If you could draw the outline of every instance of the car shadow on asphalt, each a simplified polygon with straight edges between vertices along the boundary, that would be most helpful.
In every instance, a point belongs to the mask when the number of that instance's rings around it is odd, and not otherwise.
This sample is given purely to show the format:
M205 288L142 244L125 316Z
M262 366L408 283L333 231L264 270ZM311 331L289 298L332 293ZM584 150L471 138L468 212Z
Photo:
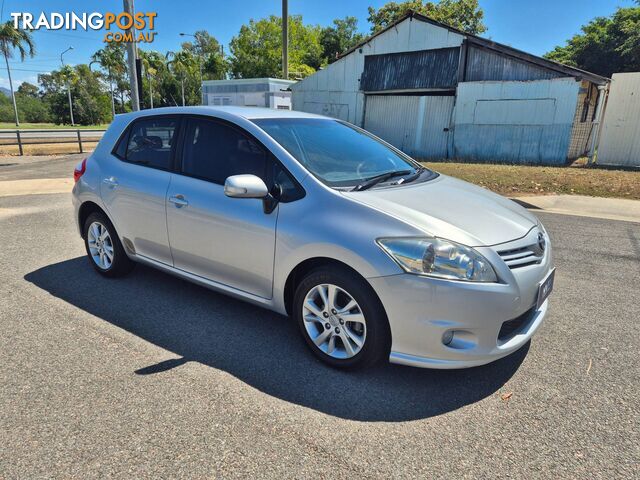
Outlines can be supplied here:
M526 356L529 344L507 357L486 366L454 371L429 370L386 364L365 371L343 372L326 367L309 353L294 322L285 317L214 292L147 267L139 266L127 277L115 280L103 278L93 270L85 257L79 257L41 268L26 275L25 279L55 296L89 313L180 356L134 371L140 375L158 374L192 361L225 371L266 394L334 416L359 421L379 421L396 422L427 418L445 413L478 401L498 391L515 373Z

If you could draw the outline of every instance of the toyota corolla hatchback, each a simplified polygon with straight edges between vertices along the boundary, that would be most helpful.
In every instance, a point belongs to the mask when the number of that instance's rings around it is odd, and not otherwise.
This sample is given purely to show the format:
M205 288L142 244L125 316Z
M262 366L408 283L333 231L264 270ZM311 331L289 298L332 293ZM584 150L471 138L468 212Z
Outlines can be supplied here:
M361 129L342 121L304 113L254 108L187 107L149 110L117 116L92 155L75 168L73 196L76 220L92 266L105 277L121 277L139 262L292 317L313 354L333 367L363 367L384 359L401 364L432 368L460 368L485 364L514 352L529 340L545 318L555 273L548 235L539 221L519 205L476 186L431 171L388 144Z

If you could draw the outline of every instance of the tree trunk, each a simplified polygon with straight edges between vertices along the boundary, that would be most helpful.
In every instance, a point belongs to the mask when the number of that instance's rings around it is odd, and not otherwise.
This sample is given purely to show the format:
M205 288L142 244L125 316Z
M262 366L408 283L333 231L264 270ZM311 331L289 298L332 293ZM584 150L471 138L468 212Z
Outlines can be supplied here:
M4 55L7 69L11 95L12 99L14 112L15 116L15 123L18 128L19 126L19 120L17 107L14 90L13 87L11 74L7 54L6 56L6 52Z
M115 102L114 98L113 79L111 73L110 66L108 69L109 80L110 84L111 102L112 113L112 117L115 118Z

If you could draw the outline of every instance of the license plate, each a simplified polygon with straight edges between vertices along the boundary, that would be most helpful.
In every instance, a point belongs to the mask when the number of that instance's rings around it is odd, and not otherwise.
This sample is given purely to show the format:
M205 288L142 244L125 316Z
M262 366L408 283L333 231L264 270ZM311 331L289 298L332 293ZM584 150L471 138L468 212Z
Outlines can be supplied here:
M536 309L540 309L541 306L551 293L553 289L554 280L555 274L555 268L538 287L538 293Z

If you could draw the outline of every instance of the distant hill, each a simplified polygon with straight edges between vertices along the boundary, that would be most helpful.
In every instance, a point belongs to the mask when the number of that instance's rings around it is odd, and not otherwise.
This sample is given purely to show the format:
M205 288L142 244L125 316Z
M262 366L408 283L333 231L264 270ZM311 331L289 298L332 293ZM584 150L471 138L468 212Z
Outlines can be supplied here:
M11 96L10 90L9 89L4 87L0 87L0 93L1 93L10 98Z

